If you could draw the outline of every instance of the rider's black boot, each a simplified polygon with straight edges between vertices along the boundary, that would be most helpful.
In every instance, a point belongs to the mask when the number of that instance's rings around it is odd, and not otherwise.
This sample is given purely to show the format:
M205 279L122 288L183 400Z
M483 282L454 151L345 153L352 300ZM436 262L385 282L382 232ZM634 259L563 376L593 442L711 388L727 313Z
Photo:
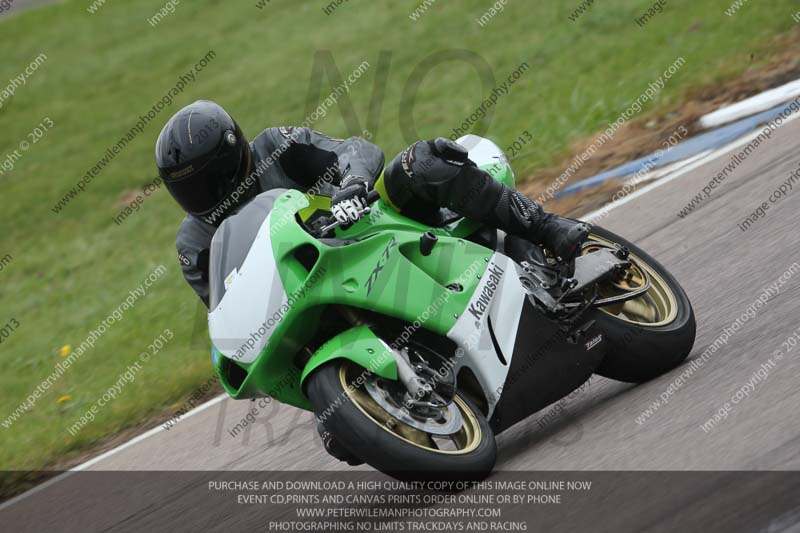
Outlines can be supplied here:
M564 218L554 214L545 214L539 230L531 240L542 244L553 252L557 257L561 257L565 261L571 261L577 256L590 231L590 225Z
M542 207L518 191L496 181L487 187L494 190L495 195L486 195L490 198L493 196L498 199L483 220L506 232L526 239L536 244L542 245L563 261L569 263L577 256L590 231L590 226L585 223L568 219L544 211Z

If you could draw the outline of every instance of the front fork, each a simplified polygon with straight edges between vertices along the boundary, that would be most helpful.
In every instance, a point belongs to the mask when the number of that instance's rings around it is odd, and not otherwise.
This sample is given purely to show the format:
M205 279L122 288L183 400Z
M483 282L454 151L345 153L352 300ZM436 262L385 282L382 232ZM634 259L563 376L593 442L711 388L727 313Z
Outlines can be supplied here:
M407 347L400 350L392 350L396 360L398 369L398 378L407 390L409 396L406 400L406 406L409 407L417 400L429 397L432 393L434 389L428 382L417 374L409 359Z

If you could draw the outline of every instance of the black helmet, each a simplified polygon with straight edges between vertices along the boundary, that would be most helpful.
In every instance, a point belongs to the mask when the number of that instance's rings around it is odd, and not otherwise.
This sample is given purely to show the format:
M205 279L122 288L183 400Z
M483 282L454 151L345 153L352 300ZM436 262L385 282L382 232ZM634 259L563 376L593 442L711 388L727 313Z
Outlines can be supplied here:
M229 199L225 207L226 211L253 194L255 181L245 179L250 167L252 156L250 147L239 126L222 107L211 101L199 100L181 109L166 123L157 140L155 154L160 175L170 193L186 212L196 216L209 215ZM221 213L209 222L218 225L225 217L226 213Z

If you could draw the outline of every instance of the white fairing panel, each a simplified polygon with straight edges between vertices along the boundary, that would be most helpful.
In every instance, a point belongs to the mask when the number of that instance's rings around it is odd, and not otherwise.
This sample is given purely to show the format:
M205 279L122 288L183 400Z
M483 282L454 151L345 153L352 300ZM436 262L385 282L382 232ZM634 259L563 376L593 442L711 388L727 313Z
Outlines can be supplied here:
M490 418L498 400L507 376L515 346L518 327L526 292L519 279L516 265L510 258L496 252L491 258L484 274L465 311L446 335L461 348L456 355L456 372L465 366L471 369L481 385L488 400ZM493 342L489 321L494 335ZM495 348L495 340L500 353Z
M479 166L498 163L509 165L508 159L503 151L491 140L472 134L468 134L456 140L457 143L467 148L469 154L469 158Z
M213 344L223 356L245 363L253 362L269 340L281 317L280 309L287 303L287 296L277 269L270 236L271 213L263 222L249 251L240 268L230 273L225 273L227 290L219 304L209 315L209 331Z

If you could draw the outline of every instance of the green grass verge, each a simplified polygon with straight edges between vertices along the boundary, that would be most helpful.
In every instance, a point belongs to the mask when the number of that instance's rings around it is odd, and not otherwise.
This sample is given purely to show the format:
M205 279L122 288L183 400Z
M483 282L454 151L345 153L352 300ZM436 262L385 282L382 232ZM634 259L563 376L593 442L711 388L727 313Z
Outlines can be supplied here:
M77 345L159 264L169 270L140 301L89 350L10 429L0 426L0 468L36 469L92 445L101 438L177 402L212 373L207 349L189 345L198 302L180 275L172 240L182 215L164 190L149 198L139 212L119 227L112 222L123 193L139 188L154 177L153 145L161 125L174 110L200 97L222 102L251 137L267 126L302 122L314 50L330 50L344 76L366 59L372 66L349 94L364 128L381 49L392 53L376 140L391 157L406 145L398 125L401 114L412 115L421 137L445 136L481 103L480 81L475 70L465 62L445 62L422 78L414 107L400 104L408 78L424 58L450 47L478 51L501 80L525 61L531 68L498 103L487 133L505 147L527 129L536 137L516 169L528 172L563 157L570 142L604 128L679 56L687 62L642 113L676 106L686 89L727 79L769 54L768 40L792 26L793 1L776 0L767 8L751 3L729 18L717 1L669 0L664 12L640 29L633 20L645 10L637 1L603 0L573 23L567 17L579 3L511 1L482 28L476 21L493 3L488 1L434 2L416 23L408 17L417 3L349 1L327 16L322 9L328 2L273 0L261 11L252 2L184 1L154 29L146 21L165 3L160 0L109 1L93 16L86 11L89 0L52 5L0 21L0 81L16 76L42 51L48 59L0 110L0 164L46 116L56 125L1 177L0 257L10 254L14 259L0 271L0 327L13 318L21 325L0 346L0 420L4 420L53 369L63 344ZM214 61L59 215L50 210L60 197L209 49L217 52ZM176 336L77 436L66 429L91 406L166 327ZM314 126L336 137L349 134L336 107Z

